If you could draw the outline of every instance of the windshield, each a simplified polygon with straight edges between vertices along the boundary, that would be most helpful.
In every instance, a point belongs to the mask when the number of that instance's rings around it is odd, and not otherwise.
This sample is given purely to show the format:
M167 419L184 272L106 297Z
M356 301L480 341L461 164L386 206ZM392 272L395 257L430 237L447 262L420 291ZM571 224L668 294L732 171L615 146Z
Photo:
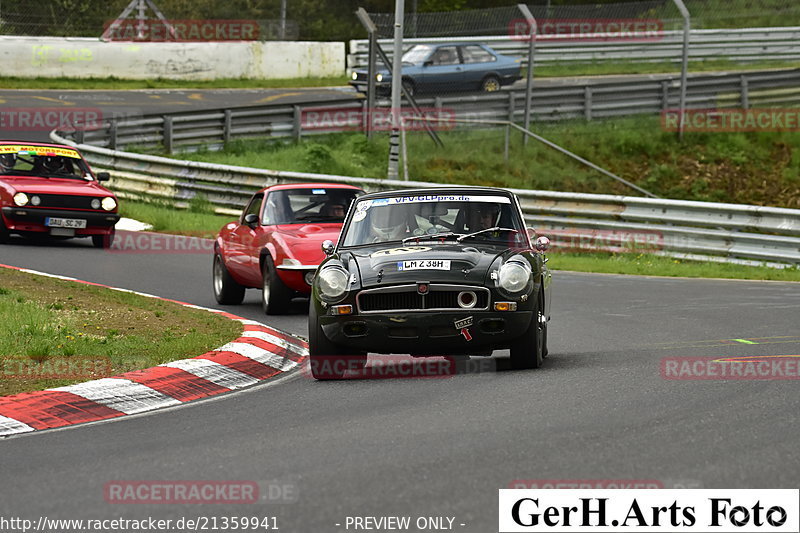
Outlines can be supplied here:
M431 51L431 47L427 45L415 45L405 53L402 57L402 63L412 64L416 64L420 63L429 55Z
M93 179L87 165L75 150L63 148L36 146L23 146L1 145L0 150L0 174L4 175L37 176L35 177L89 180Z
M506 228L520 232L509 238L508 232L490 231L478 234L469 242L488 241L501 241L505 243L524 239L524 224L508 196L467 194L460 195L400 196L396 197L357 201L352 219L344 230L342 246L346 247L375 243L431 239L452 241L454 237L470 234L491 228Z
M364 193L356 189L334 188L304 188L302 189L294 189L271 191L268 195L263 215L263 223L267 225L307 223L312 222L342 222L353 199Z

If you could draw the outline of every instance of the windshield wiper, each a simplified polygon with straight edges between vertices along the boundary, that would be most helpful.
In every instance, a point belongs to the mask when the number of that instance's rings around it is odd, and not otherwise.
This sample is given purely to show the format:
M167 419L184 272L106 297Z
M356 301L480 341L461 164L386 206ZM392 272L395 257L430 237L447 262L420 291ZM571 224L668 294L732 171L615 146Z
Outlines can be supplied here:
M417 236L413 236L405 238L402 241L404 244L415 240L419 241L424 240L432 240L452 238L454 237L460 239L463 235L450 232L439 232L441 233L427 234Z
M477 236L485 233L494 232L504 231L516 233L519 233L519 231L512 228L492 227L458 237L457 240L459 243L468 238Z

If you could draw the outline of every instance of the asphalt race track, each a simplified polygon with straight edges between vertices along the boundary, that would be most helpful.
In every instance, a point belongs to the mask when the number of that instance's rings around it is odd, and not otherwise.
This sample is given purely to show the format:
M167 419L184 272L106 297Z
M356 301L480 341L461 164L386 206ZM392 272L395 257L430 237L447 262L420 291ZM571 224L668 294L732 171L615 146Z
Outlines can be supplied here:
M712 488L795 488L800 485L800 398L797 381L678 381L662 379L660 365L664 357L800 355L800 284L645 278L556 272L554 279L553 319L549 328L550 356L541 370L509 371L504 352L467 368L484 370L436 379L384 379L317 382L300 373L244 391L183 407L112 421L0 440L0 475L6 484L0 503L0 516L30 518L170 518L210 516L275 516L280 530L288 532L344 532L346 516L454 516L453 529L468 532L497 531L497 488L507 488L515 480L657 480L664 485ZM210 287L211 258L205 254L127 254L92 249L86 241L37 246L18 239L0 249L0 262L152 293L205 306L215 306ZM130 505L106 503L103 485L118 480L277 480L298 490L294 503L238 505ZM306 335L304 304L298 300L295 314L265 322L297 334ZM263 321L255 291L232 312Z

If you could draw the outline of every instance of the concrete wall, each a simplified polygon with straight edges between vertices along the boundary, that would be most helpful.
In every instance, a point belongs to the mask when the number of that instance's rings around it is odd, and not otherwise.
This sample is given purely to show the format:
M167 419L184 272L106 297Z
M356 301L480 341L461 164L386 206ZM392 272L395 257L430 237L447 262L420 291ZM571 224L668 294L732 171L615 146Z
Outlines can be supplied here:
M1 36L0 41L0 60L4 75L22 77L41 77L100 78L112 76L130 79L148 79L161 78L195 80L205 80L219 78L250 78L267 79L339 76L345 73L345 44L341 42L296 42L266 41L167 43L104 42L97 39Z

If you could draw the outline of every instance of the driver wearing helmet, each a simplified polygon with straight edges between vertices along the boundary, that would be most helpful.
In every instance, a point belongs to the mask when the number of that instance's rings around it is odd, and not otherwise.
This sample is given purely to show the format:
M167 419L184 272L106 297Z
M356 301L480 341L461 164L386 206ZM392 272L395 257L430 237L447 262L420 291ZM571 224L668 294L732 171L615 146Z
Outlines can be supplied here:
M15 166L17 157L15 153L7 153L3 154L0 154L0 172L6 173L12 170Z

